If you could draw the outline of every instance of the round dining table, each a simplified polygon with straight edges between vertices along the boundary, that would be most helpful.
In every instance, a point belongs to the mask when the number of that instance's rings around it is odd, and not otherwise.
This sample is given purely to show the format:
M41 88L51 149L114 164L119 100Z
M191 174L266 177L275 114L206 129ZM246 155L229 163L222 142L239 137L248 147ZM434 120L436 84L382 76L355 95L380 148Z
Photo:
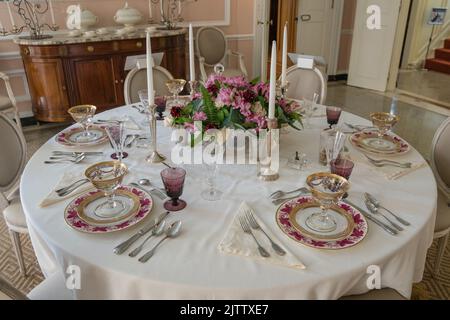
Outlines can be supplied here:
M279 179L271 183L258 179L256 165L219 165L217 184L223 195L221 200L214 202L204 201L199 193L206 188L202 167L189 166L182 198L187 202L186 210L169 214L170 221L182 220L182 232L177 238L166 241L146 264L126 254L116 255L112 249L135 234L144 226L164 212L163 201L153 195L154 204L151 214L136 226L119 232L104 234L89 234L76 231L66 224L64 213L70 199L43 208L38 205L52 191L67 170L78 170L82 179L85 168L97 162L109 160L112 150L109 143L82 149L63 147L53 137L35 153L26 166L21 182L21 198L34 250L43 273L47 278L57 271L66 274L69 266L79 266L81 286L72 290L74 299L337 299L343 296L361 294L373 289L373 267L378 268L381 287L393 288L405 297L410 298L413 284L422 281L427 251L432 243L436 215L437 189L432 169L427 165L395 180L388 179L362 158L358 157L350 182L349 201L364 209L364 192L370 192L388 208L412 224L394 237L368 219L368 232L364 240L352 247L340 250L322 250L304 246L285 235L277 225L275 217L278 206L273 205L268 195L277 190L292 190L306 185L306 177L312 173L328 169L319 165L319 137L322 130L327 127L326 117L319 115L311 119L309 128L298 131L291 128L282 130L280 137L281 142ZM305 265L304 269L286 268L243 256L225 254L218 249L244 200L252 208L257 216L277 239ZM149 149L133 147L127 150L130 156L122 161L130 168L123 184L135 182L146 177L162 188L160 173L165 167L161 164L150 164L145 161ZM103 151L103 156L89 157L77 164L43 164L55 150L64 151ZM141 123L145 117L129 105L96 115L98 119L117 119L129 115ZM170 159L172 147L171 130L158 121L158 150ZM286 162L297 151L306 155L310 163L302 170L291 169ZM370 126L369 121L344 111L341 122ZM409 152L393 159L400 161L424 161L423 157L412 147ZM348 142L350 157L361 153Z

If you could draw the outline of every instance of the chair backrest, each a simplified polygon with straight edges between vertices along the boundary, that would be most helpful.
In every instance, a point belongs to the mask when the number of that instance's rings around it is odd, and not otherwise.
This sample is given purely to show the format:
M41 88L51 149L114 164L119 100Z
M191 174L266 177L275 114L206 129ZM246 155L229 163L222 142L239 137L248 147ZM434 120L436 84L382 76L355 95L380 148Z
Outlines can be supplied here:
M147 88L147 68L142 68L140 69L136 67L129 72L126 78L124 85L124 92L125 100L126 104L131 104L135 103L140 102L138 92L139 90ZM153 73L154 89L157 96L165 96L170 94L166 85L167 81L173 79L173 77L170 72L166 69L160 66L153 66Z
M286 78L289 83L289 89L288 87L287 97L289 98L301 100L304 99L312 101L315 93L319 94L320 97L319 102L321 104L325 104L327 93L327 83L323 74L316 66L312 69L304 69L294 65L288 69L286 74Z
M227 41L224 32L217 27L203 27L198 30L196 37L196 48L197 54L205 60L205 64L209 66L213 66L223 61L226 56L228 48L227 45Z
M432 145L431 164L433 171L434 171L439 188L444 192L450 201L450 118L447 118L443 123L438 129L434 137Z
M19 180L23 172L26 162L26 143L24 137L16 124L6 116L4 114L0 114L0 189L0 193L4 193L14 187Z

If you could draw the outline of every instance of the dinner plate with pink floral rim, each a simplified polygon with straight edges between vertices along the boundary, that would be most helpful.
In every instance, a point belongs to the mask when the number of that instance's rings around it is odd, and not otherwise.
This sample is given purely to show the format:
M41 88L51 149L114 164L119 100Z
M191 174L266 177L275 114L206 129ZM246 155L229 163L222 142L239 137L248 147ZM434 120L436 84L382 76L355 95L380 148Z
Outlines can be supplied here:
M75 230L86 233L97 234L110 233L125 230L139 223L149 215L153 206L153 198L146 192L139 189L126 186L122 186L117 190L131 193L136 196L139 202L138 208L133 215L127 215L126 218L106 225L103 225L91 222L83 217L82 211L84 208L82 207L88 198L96 198L101 191L95 191L87 193L73 200L66 208L64 216L66 223Z
M303 196L296 199L288 201L281 205L276 214L276 221L281 230L289 237L293 240L304 245L317 249L330 250L339 250L349 248L355 246L363 240L367 234L368 230L368 226L367 222L363 216L358 210L343 202L338 203L338 207L347 213L351 218L354 223L353 228L347 236L338 240L320 241L314 239L309 235L302 232L297 228L293 222L294 216L299 212L296 207L314 203L315 199L311 196Z
M387 144L392 146L391 148L383 149L377 149L372 146L371 141L378 139L378 133L373 131L365 131L361 132L355 133L349 137L350 141L355 147L364 152L369 153L376 155L402 155L410 151L410 145L405 141L401 138L395 135L388 133L383 138Z
M75 127L69 128L57 134L55 138L56 142L64 146L69 147L84 147L95 146L101 144L105 142L109 139L105 130L106 126L99 126L93 125L95 126L91 126L89 130L95 134L95 139L84 142L78 142L74 141L73 137L80 134L84 131L81 127L77 126Z

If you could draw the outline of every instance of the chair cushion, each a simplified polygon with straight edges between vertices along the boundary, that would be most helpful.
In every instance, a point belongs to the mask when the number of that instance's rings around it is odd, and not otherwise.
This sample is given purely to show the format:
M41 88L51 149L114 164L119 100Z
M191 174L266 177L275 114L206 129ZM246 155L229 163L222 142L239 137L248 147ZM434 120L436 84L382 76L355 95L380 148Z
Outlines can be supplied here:
M7 225L13 227L26 229L27 227L25 215L24 215L20 199L16 199L12 200L10 204L3 212Z
M348 296L340 298L339 300L407 300L407 299L400 295L396 290L389 288L384 288L386 289L377 290L373 290L365 294L359 295Z
M444 231L450 228L450 211L449 202L445 195L440 191L439 190L438 200L437 211L437 215L435 228L435 232L439 232Z
M0 96L0 111L2 111L8 109L13 108L12 102L11 101L8 97L2 96Z

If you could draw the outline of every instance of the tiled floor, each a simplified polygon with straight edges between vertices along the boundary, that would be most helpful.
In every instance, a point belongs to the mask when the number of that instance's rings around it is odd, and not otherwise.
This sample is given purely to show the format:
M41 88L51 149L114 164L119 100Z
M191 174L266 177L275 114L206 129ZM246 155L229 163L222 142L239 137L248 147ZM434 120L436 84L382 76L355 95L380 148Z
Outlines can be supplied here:
M421 70L404 70L399 73L398 82L398 88L419 95L435 100L450 104L450 75L433 71Z

